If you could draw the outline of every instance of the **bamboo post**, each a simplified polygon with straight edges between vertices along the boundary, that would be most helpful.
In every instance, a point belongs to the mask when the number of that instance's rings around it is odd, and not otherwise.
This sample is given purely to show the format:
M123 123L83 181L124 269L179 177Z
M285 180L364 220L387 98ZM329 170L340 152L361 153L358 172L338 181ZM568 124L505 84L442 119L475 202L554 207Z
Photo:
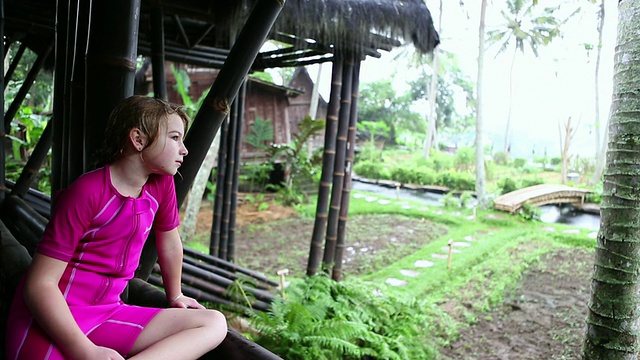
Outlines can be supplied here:
M321 254L322 240L326 231L331 181L333 170L335 155L335 141L337 133L337 126L340 96L343 65L343 57L337 54L334 59L333 66L330 97L325 127L323 161L321 176L317 198L316 213L310 248L307 270L307 275L313 275L319 270Z
M228 252L231 210L231 205L233 193L233 178L236 170L235 155L237 146L236 144L238 124L238 102L234 101L231 107L231 111L229 121L229 128L227 132L227 137L226 170L224 178L224 191L223 206L221 226L220 240L218 252L218 256L223 259L229 261Z
M335 262L331 276L333 280L340 281L342 274L342 261L346 238L346 225L348 214L352 181L352 169L355 159L355 143L357 127L357 111L359 92L359 83L360 61L356 61L353 72L350 113L348 133L348 145L346 157L345 171L342 200L340 207L340 212L338 226L338 230L335 254Z
M235 257L235 229L237 214L238 192L240 170L242 154L243 141L242 136L244 125L244 114L246 95L246 80L241 87L238 97L236 98L237 106L237 121L235 141L236 147L234 154L234 169L232 178L231 199L231 208L229 220L229 225L227 251L227 257L229 261L234 261Z
M331 274L331 269L335 264L335 252L337 237L340 206L342 202L342 188L344 183L345 163L349 122L349 116L351 112L352 81L353 73L353 54L348 54L343 63L341 95L337 134L335 148L335 153L333 171L333 178L330 204L323 261L329 274Z
M151 22L153 30L151 34L152 35L151 44L152 73L154 97L165 100L168 99L166 83L165 64L165 40L164 17L163 6L155 1L151 9Z
M286 298L285 293L285 275L287 275L289 274L289 270L287 269L282 269L280 270L279 270L275 273L279 276L280 282L280 288L281 298L284 300Z
M7 83L11 80L16 69L23 55L26 48L26 43L22 42L18 50L15 54L8 68L4 77L4 83L3 87L6 91ZM7 53L4 53L5 57L6 57Z
M84 148L83 171L87 171L93 168L94 156L102 141L110 113L119 102L133 94L137 56L137 45L140 14L141 0L120 0L107 2L102 1L92 2L89 38L86 54L86 84L84 140ZM118 26L114 26L113 19L118 19Z
M453 239L449 239L448 244L448 254L447 265L447 269L450 269L451 267L452 258L453 254Z
M229 122L228 118L227 118L220 130L220 142L218 152L218 163L216 175L216 185L213 209L213 216L212 227L210 237L210 242L209 251L210 255L217 256L220 248L221 232L222 226L225 191L225 178L227 162L226 160L227 154L227 149Z

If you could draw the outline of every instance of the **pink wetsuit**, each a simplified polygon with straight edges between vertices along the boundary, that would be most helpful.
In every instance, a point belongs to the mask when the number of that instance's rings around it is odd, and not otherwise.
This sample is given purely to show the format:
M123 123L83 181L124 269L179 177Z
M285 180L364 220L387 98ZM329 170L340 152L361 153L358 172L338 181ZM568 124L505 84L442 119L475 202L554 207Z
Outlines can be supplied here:
M139 334L153 317L163 309L139 307L125 304L120 300L120 296L138 265L143 245L152 227L157 231L169 231L180 225L173 176L151 175L138 198L122 196L112 185L108 165L81 176L57 197L55 208L37 250L42 254L68 263L59 283L59 287L69 306L70 310L82 331L96 344L114 349L124 356L128 354ZM37 360L42 359L65 359L63 355L32 317L24 302L22 282L17 290L9 315L7 334L7 359Z

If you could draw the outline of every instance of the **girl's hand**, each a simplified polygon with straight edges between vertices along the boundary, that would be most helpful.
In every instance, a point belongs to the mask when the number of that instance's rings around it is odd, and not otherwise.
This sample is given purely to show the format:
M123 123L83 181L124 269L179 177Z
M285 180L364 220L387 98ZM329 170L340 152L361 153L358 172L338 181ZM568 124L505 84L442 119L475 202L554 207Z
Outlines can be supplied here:
M190 297L180 294L176 299L172 300L169 304L170 307L179 308L188 308L205 309L205 307L199 303L198 302L198 301Z

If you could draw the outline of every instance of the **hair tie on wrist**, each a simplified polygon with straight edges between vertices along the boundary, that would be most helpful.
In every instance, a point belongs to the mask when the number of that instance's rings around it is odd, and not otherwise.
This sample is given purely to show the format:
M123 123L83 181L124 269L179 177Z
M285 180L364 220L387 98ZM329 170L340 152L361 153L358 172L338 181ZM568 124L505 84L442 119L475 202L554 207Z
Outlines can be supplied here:
M175 302L184 295L182 294L184 293L180 293L171 300L169 301L169 305L173 304Z

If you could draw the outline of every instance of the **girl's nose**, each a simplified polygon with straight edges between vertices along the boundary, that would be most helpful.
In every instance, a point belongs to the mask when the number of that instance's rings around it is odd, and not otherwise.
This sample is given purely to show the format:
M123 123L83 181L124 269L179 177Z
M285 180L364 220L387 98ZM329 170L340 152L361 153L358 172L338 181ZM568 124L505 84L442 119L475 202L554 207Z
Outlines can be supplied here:
M181 150L181 154L182 156L186 156L188 154L188 150L184 144L183 142Z

